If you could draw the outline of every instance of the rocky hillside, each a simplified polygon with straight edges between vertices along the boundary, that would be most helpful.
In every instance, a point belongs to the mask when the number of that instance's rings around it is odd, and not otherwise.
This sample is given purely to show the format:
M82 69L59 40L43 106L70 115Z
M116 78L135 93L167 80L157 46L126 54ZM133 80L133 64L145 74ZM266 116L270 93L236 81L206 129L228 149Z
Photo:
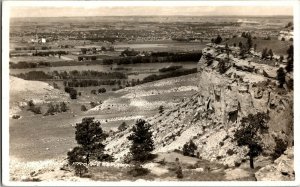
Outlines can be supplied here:
M9 77L10 83L10 115L11 115L21 110L22 107L26 106L28 101L33 100L34 103L42 103L53 100L57 99L62 100L66 100L69 96L65 93L53 88L53 86L52 86L47 83L39 81L30 81L21 79L16 77L11 76Z
M283 89L278 89L277 81L275 78L278 67L254 63L250 54L244 61L238 57L238 48L232 47L228 58L224 46L209 46L202 50L203 55L198 64L198 71L197 75L199 80L198 93L188 98L183 98L181 102L171 109L147 119L148 123L152 124L155 144L155 152L165 152L177 149L181 150L184 144L190 140L194 141L198 147L198 157L233 167L245 161L247 149L238 147L233 140L233 135L242 118L252 113L265 112L270 116L269 127L269 131L265 136L265 151L264 155L268 155L272 153L275 145L274 137L279 137L287 141L287 137L292 137L292 130L293 118L292 114L293 92L287 88ZM129 133L129 129L114 136L107 140L107 150L121 161L128 151L129 147L127 137Z

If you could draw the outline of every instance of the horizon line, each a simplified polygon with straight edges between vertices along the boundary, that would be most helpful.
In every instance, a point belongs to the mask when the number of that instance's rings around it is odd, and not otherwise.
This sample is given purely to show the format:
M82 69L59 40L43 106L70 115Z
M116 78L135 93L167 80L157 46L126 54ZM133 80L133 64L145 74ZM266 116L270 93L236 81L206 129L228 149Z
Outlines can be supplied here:
M107 15L87 16L40 16L42 17L34 16L24 17L13 16L9 18L13 18L51 18L74 18L95 17L178 17L176 16L185 17L225 17L223 16L230 17L238 17L236 16L245 17L283 17L292 17L295 15L291 15L285 14L287 15L126 15L122 16L118 15Z

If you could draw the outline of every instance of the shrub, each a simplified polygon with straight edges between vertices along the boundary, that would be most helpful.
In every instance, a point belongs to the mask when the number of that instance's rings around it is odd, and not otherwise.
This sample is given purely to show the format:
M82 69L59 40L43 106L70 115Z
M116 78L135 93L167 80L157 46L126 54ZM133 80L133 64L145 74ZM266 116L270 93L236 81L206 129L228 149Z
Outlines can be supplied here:
M85 161L84 157L85 153L82 147L78 146L76 148L75 146L72 150L68 151L67 156L68 163L71 165L75 162L83 162Z
M214 38L214 43L216 44L220 44L222 42L222 38L219 34L215 40Z
M53 115L57 112L57 108L55 108L55 106L51 103L49 103L48 106L47 112L43 115Z
M98 161L107 162L114 162L114 160L115 160L113 156L108 154L102 154L97 157Z
M91 94L92 94L96 95L96 93L97 95L96 90L91 90Z
M92 108L93 108L97 106L97 103L93 102L90 102L91 109Z
M128 128L128 124L127 126L126 122L124 122L121 124L120 125L118 128L118 129L120 132L124 131Z
M35 114L42 114L41 109L41 107L34 106L30 106L28 110L34 113Z
M151 172L146 168L144 168L139 165L135 165L133 168L128 171L128 174L134 177L143 176L148 174L149 173Z
M87 109L85 105L81 105L81 111L87 111Z
M34 100L31 100L27 102L27 105L30 107L35 106L34 102L32 101Z
M65 102L61 102L60 105L60 110L61 112L65 112L69 110L69 109Z
M130 153L130 152L126 154L123 158L123 163L128 164L130 164L132 160L132 155Z
M273 159L274 160L281 156L287 148L288 144L287 142L280 138L275 137L275 141L276 145L274 149L274 151L271 155Z
M159 106L159 113L162 114L164 110L164 108L161 104L161 106Z
M12 119L18 119L22 116L18 115L14 115L13 114Z
M176 166L175 167L175 171L176 177L180 179L183 178L182 168L178 158L176 158L175 161Z
M218 65L219 70L220 74L223 74L227 71L228 67L226 67L226 62L224 60L220 60L219 64Z
M227 153L227 155L231 156L235 153L232 149L228 149L226 153Z
M194 152L195 154L195 150L197 150L197 147L191 139L190 141L185 144L184 143L183 150L183 155L187 156L191 156L193 157L195 156Z
M235 161L234 163L235 167L239 167L241 164L242 163L238 162Z
M104 88L99 88L98 91L99 95L101 93L105 93L106 91L106 89Z
M73 87L72 89L71 87L70 92L69 94L71 99L77 99L77 89L76 91Z
M280 57L279 61L282 62L284 60L284 56L282 55L280 55Z
M73 166L75 170L75 175L82 177L83 174L88 173L88 168L86 163L79 162L75 162L74 161Z

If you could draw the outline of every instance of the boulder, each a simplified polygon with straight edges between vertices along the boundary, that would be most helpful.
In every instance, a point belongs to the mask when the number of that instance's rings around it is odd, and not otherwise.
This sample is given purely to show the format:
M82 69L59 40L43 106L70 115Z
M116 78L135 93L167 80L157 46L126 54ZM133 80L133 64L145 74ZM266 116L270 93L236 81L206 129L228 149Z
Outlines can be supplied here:
M295 180L294 166L293 153L293 147L291 147L286 150L283 155L282 155L277 159L275 160L273 164L269 165L266 166L258 170L255 174L257 180L262 181L291 181Z

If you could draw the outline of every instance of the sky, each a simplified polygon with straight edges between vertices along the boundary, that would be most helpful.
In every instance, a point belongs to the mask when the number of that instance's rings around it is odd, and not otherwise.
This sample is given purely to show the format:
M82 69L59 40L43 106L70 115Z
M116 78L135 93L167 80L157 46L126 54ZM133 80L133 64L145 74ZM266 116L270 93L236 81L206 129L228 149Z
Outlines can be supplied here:
M165 6L165 7L160 6L160 7L154 6L142 7L138 6L134 7L133 6L129 7L120 6L120 7L113 6L114 7L48 7L11 7L10 16L13 17L72 17L95 16L151 16L155 15L160 16L171 16L175 15L190 16L227 16L231 15L252 16L293 15L293 11L292 7L284 6L277 7L247 6L221 6L188 6L180 7L176 6L170 7Z

